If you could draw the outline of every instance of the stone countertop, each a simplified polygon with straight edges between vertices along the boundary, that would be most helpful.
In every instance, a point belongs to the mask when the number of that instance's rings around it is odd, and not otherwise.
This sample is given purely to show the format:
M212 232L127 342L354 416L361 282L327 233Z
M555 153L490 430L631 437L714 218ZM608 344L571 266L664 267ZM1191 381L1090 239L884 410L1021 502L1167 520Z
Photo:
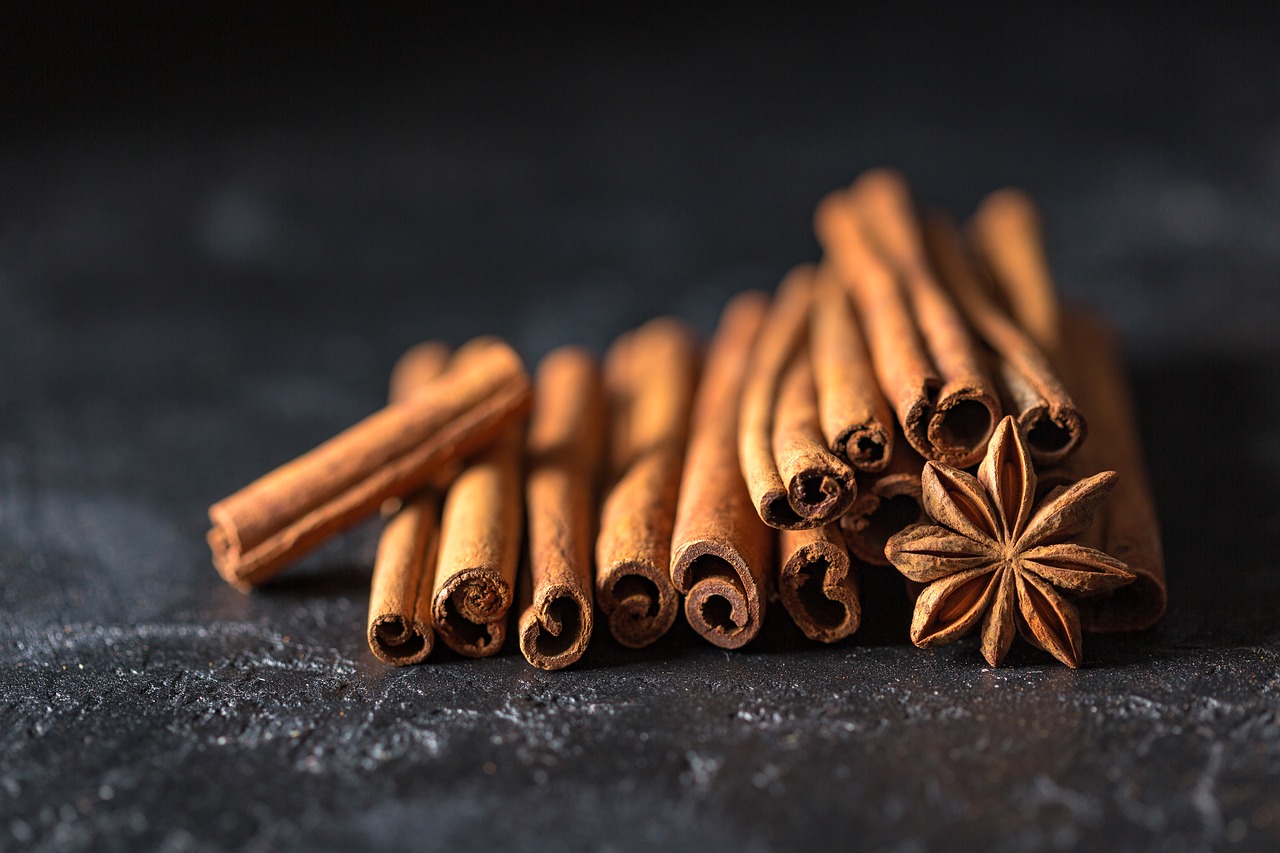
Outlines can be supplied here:
M1263 484L1280 469L1280 74L1276 20L1138 8L979 12L939 5L929 11L576 22L555 17L321 23L304 31L279 20L248 29L224 16L149 26L30 14L0 108L0 464L0 848L315 849L405 847L773 849L795 845L876 849L1272 849L1280 843L1280 504ZM251 596L228 589L212 570L204 540L206 505L379 407L394 357L418 339L507 335L531 361L562 341L598 347L653 313L679 312L708 332L724 299L743 287L771 288L791 264L816 257L809 221L815 200L869 165L902 168L924 198L965 215L987 190L1018 183L1041 201L1062 291L1101 309L1124 330L1167 552L1171 607L1159 628L1132 636L1085 636L1085 668L1072 673L1021 643L996 671L982 663L974 639L926 652L906 641L907 604L893 575L865 576L863 630L836 647L810 645L774 606L759 640L732 654L701 643L683 623L652 649L631 653L599 631L581 666L555 674L529 668L513 645L493 660L466 661L439 648L430 665L394 670L372 660L363 637L376 526L360 526Z

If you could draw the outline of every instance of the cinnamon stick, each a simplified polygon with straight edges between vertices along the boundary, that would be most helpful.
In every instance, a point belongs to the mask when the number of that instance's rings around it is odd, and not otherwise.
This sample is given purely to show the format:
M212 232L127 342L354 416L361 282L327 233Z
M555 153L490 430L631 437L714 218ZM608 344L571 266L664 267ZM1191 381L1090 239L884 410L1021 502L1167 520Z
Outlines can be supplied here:
M1087 630L1101 632L1142 630L1156 624L1164 613L1167 599L1165 570L1156 509L1152 498L1130 391L1116 338L1101 320L1079 309L1062 312L1064 356L1069 359L1076 396L1092 427L1087 447L1091 464L1119 473L1111 497L1101 510L1097 524L1102 549L1124 563L1137 577L1133 583L1101 596L1079 600L1081 624Z
M439 529L439 491L430 486L397 509L390 517L381 536L373 569L367 627L367 638L372 653L385 663L396 665L418 664L428 657L433 647L434 635L428 594L435 567L435 554ZM429 342L412 347L397 362L392 373L389 396L390 403L401 402L418 393L443 371L449 356L449 348L441 342Z
M309 452L209 508L212 525L208 538L216 568L229 583L243 590L260 583L327 538L374 512L386 498L408 495L428 483L452 461L490 442L501 429L523 416L530 403L529 380L516 353L496 339L474 343L468 356L455 358L444 372L420 393L400 403L392 404Z
M1061 312L1045 254L1039 213L1033 201L1026 193L1012 187L992 192L981 202L968 227L971 239L996 282L1003 283L1002 294L1007 301L1013 317L1051 362L1056 364L1061 355Z
M922 502L921 476L925 460L905 441L897 441L892 459L884 471L868 475L860 475L858 495L848 513L839 520L848 550L861 562L888 567L889 562L885 554L885 544L894 534L925 518Z
M866 172L855 181L850 192L863 229L896 274L899 288L880 293L853 284L865 301L895 296L906 301L928 356L942 384L923 383L927 402L927 421L903 422L905 433L924 457L963 467L980 459L1002 413L996 388L991 380L980 348L958 310L939 283L925 255L920 229L906 181L893 170L881 169ZM892 347L885 355L893 357ZM921 389L912 387L913 395Z
M764 618L768 593L768 567L774 538L758 516L744 482L737 450L738 414L746 364L768 307L768 297L753 291L737 296L726 305L708 352L691 419L689 442L682 475L673 534L671 575L674 586L685 595L685 616L698 634L722 648L739 648L757 635Z
M673 625L680 601L670 576L671 536L693 397L697 379L697 341L690 327L672 318L658 318L617 340L608 352L605 363L605 388L611 414L609 427L612 486L602 504L600 531L596 546L596 596L614 637L625 646L638 649L658 639Z
M779 595L788 613L809 639L830 643L844 639L856 631L860 624L861 612L856 577L850 572L850 558L838 526L832 524L820 528L781 531L779 538L783 561L779 578Z
M463 469L448 491L443 508L439 555L431 597L432 616L438 635L450 648L467 657L487 657L499 651L504 643L508 610L512 603L520 548L522 513L521 455L523 436L519 424L507 427L502 434Z
M582 657L594 629L591 555L593 536L594 494L603 441L604 415L599 369L595 357L581 348L563 347L546 356L539 367L536 382L536 397L527 444L528 468L526 487L530 559L525 608L519 620L520 650L531 664L549 670L567 667Z
M1054 465L1072 453L1084 438L1086 425L1070 395L1045 356L1031 339L991 298L966 251L952 222L943 215L929 217L925 227L926 242L930 256L944 281L969 321L998 356L998 368L1033 460L1039 465Z
M814 290L811 312L810 352L823 432L832 451L859 471L882 471L888 464L893 451L894 427L893 416L876 379L864 336L848 296L828 263L820 268Z
M819 423L816 394L807 344L807 329L815 269L801 265L786 277L762 326L752 353L742 392L738 437L743 476L760 518L770 526L781 529L810 528L823 525L841 516L854 497L855 484L852 470L827 448Z

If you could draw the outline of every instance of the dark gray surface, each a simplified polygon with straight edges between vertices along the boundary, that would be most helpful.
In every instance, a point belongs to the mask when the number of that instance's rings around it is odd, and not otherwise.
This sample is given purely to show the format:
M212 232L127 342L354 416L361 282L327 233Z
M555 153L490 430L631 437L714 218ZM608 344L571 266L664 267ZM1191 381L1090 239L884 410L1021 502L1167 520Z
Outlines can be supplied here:
M0 847L216 849L383 847L781 848L794 843L886 849L1269 849L1280 843L1280 640L1277 615L1280 502L1265 490L1280 468L1277 395L1280 313L1280 105L1275 22L1228 13L1087 9L1025 17L940 8L925 12L630 21L492 20L240 26L226 15L152 26L35 16L10 27L0 154L0 682ZM208 564L205 506L379 406L393 357L417 339L507 334L532 358L571 339L596 346L654 312L679 311L707 330L726 295L745 287L771 287L790 264L815 256L808 216L821 193L882 162L904 168L924 196L966 213L985 190L1017 182L1042 201L1063 290L1102 309L1125 329L1168 552L1170 613L1153 632L1086 639L1086 667L1071 673L1025 647L991 671L971 641L925 653L908 645L900 588L885 574L867 580L865 629L837 648L809 646L774 606L761 639L736 654L702 645L683 624L653 649L633 654L598 636L580 667L553 675L530 669L514 650L478 663L438 652L430 666L394 671L373 661L362 639L375 528L363 526L251 597L227 589Z

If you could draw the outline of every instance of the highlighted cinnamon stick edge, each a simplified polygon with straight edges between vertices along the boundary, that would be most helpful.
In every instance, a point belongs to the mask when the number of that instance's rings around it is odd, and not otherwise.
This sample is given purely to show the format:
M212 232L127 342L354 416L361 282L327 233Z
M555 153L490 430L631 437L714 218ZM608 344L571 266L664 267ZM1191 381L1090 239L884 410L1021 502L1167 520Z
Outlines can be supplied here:
M781 529L805 529L825 525L845 513L853 499L856 488L853 470L828 448L819 423L818 405L808 344L808 326L815 270L811 265L797 267L785 278L761 327L751 355L742 391L737 440L744 478L759 517L769 526Z
M849 511L839 520L846 545L851 554L861 561L878 566L890 566L884 549L890 537L912 524L925 520L921 483L924 460L906 441L898 441L888 466L883 471L859 476L859 493Z
M427 485L453 462L492 441L503 428L527 413L531 398L529 381L519 357L510 347L494 339L477 344L467 359L456 359L420 393L387 407L211 507L208 539L216 568L229 583L243 591L261 583L329 537L370 515L388 498L403 497Z
M774 536L756 512L742 476L737 444L739 403L748 359L768 308L768 297L756 291L735 296L725 308L707 354L703 374L695 399L673 533L671 575L674 586L685 595L684 612L692 628L711 643L724 648L739 648L758 635L766 608Z
M594 355L577 347L561 347L544 358L537 371L535 403L527 443L528 468L526 490L529 537L529 582L525 584L527 603L518 623L521 652L532 665L552 671L574 664L584 653L593 632L593 596L591 548L594 541L595 489L603 442L604 416L600 371Z
M669 318L658 318L616 340L605 358L604 382L610 417L609 454L612 485L602 503L600 530L596 545L596 596L613 636L626 647L642 648L668 632L678 614L679 598L670 576L671 537L698 368L698 347L695 334L685 323Z

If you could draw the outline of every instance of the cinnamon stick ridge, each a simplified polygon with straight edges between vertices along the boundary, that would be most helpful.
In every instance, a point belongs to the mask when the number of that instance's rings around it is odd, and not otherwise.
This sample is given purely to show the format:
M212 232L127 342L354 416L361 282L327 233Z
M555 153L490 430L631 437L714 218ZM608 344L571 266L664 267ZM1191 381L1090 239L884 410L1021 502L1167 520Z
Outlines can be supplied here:
M849 299L828 263L820 268L815 282L810 321L810 352L823 432L833 452L857 470L872 472L883 470L888 464L893 451L894 429L893 416L876 379L864 336Z
M1103 551L1124 562L1137 577L1133 583L1099 597L1081 599L1078 603L1082 628L1099 633L1147 629L1157 623L1165 611L1167 600L1165 571L1158 519L1148 480L1135 413L1119 347L1113 333L1098 319L1079 309L1063 311L1065 357L1069 359L1077 397L1093 428L1087 447L1091 463L1119 473L1115 487L1098 518Z
M921 483L924 460L906 441L897 441L892 459L884 471L868 475L861 475L858 495L849 511L839 521L849 553L863 562L883 566L890 565L885 553L885 546L891 536L911 525L925 519Z
M503 427L525 415L530 403L530 383L518 356L508 345L492 339L475 342L422 392L401 403L392 404L307 453L212 506L208 513L213 526L207 537L219 572L232 585L243 590L262 582L327 538L374 512L386 498L405 496L430 482L454 460L490 442Z
M593 540L594 493L603 442L604 415L599 368L593 354L576 347L562 347L547 355L539 366L536 382L536 397L528 440L528 470L526 486L530 554L527 605L519 620L520 649L531 665L550 670L563 668L577 661L587 648L593 629L593 599L591 569L591 547Z
M434 572L439 526L439 493L430 486L425 491L402 505L389 519L380 538L373 570L367 626L367 639L372 653L384 663L399 665L418 664L428 657L435 643L428 592ZM441 342L427 342L411 348L397 361L392 373L389 396L390 403L401 402L418 393L443 371L449 356L449 348Z
M1033 201L1026 193L1012 187L992 192L983 200L968 225L969 235L994 281L1012 283L1002 289L1014 319L1052 363L1057 363L1062 353L1062 324L1059 303L1046 258L1039 213Z
M521 471L522 430L516 425L509 427L462 471L448 491L444 504L439 552L431 601L433 619L437 633L450 648L467 657L485 657L497 653L505 642L507 614L512 602L519 557L522 518Z
M768 569L774 537L757 515L742 477L737 448L739 402L748 358L767 310L768 297L757 292L739 294L726 305L710 347L694 405L672 540L671 578L675 588L685 594L685 615L692 627L707 640L723 648L741 648L758 634L765 614L769 578Z
M1084 438L1086 425L1070 395L1044 355L1028 336L992 301L978 276L953 224L945 216L931 216L925 223L925 236L930 256L947 286L971 324L998 355L1000 373L1017 414L1017 420L1034 461L1040 465L1054 465L1073 452Z
M935 277L924 252L920 228L906 181L896 172L886 169L868 171L857 179L849 190L864 230L897 275L900 286L896 293L907 301L928 354L943 384L937 388L926 388L931 409L922 433L920 423L904 430L919 452L928 458L963 467L979 461L1002 414L998 394L985 365L981 350L957 309Z
M762 326L752 352L742 392L737 438L743 475L757 512L765 523L780 530L818 527L840 517L852 501L856 487L852 470L828 449L820 430L816 395L806 339L814 275L813 266L800 266L785 278Z
M671 535L698 366L697 338L685 323L671 318L659 318L620 338L610 349L605 360L605 388L611 414L609 430L612 486L602 504L600 531L596 546L596 596L614 637L625 646L638 649L662 637L675 621L680 600L670 576Z
M779 537L783 561L779 578L779 595L788 613L809 639L829 643L844 639L856 631L860 624L861 612L856 578L850 571L850 558L838 526L833 524L820 528L780 532Z

